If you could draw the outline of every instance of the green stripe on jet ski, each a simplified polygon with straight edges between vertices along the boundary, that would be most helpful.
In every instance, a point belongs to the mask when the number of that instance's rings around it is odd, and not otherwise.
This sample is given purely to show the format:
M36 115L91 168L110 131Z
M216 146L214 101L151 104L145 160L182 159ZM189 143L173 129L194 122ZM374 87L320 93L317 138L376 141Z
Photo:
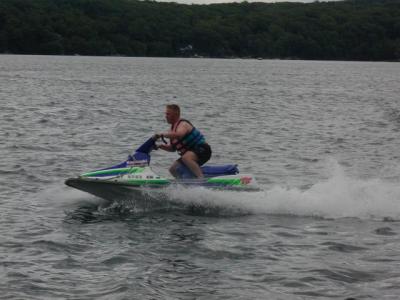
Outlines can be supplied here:
M114 175L131 174L140 173L144 171L144 168L137 167L134 167L130 168L120 168L103 170L95 171L82 174L81 177L89 177L101 175L107 175L111 176Z
M125 182L130 185L139 185L137 186L144 185L165 185L170 184L170 181L165 179L133 179L131 180L126 180Z
M239 178L211 178L206 181L209 183L225 185L241 185L241 179Z

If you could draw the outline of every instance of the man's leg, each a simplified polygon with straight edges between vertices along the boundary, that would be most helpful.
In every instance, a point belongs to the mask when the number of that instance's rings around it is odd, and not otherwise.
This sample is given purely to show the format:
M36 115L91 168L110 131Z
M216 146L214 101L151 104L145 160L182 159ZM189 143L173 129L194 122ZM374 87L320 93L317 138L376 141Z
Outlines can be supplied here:
M190 151L187 151L181 158L182 161L190 170L197 178L202 178L204 177L201 169L197 161L198 161L198 157L197 156L194 152Z
M169 169L169 171L174 178L177 178L179 174L178 175L177 168L179 167L180 163L177 159L171 166Z

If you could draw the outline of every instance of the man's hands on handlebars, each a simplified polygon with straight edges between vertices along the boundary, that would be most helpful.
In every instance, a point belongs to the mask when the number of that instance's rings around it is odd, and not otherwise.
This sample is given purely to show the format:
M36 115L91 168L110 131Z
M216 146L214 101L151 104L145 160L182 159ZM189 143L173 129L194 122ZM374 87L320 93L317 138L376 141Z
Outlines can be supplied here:
M166 140L165 139L163 134L161 134L157 133L152 136L152 137L154 141L156 141L161 138L163 143L165 144L159 144L161 145L154 144L154 149L156 150L160 149L167 150L168 152L169 148L167 145L168 144Z

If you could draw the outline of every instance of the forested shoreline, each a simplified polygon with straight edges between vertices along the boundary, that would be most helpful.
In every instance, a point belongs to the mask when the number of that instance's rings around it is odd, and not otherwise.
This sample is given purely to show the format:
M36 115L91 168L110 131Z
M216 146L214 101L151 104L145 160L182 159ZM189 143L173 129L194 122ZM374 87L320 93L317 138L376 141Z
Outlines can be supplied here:
M148 1L122 0L0 0L0 53L24 54L146 56L169 57L194 57L198 56L222 58L241 57L291 59L400 61L400 1L378 0L356 0L335 2L295 3L237 3L202 5L193 5Z

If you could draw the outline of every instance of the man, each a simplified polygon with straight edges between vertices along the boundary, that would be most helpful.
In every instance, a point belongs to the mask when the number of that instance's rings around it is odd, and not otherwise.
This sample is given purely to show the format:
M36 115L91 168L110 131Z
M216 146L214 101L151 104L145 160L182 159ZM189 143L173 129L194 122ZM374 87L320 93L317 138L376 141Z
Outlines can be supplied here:
M172 164L169 170L174 177L178 177L177 169L181 163L187 166L192 173L198 178L203 178L203 174L200 166L209 160L211 156L211 148L206 142L204 137L199 130L196 129L189 121L180 118L180 110L179 105L171 104L166 106L165 116L167 121L171 126L170 131L165 133L155 134L153 138L157 139L161 137L165 137L170 139L170 143L165 145L165 144L160 145L159 148L169 152L177 151L181 157Z

